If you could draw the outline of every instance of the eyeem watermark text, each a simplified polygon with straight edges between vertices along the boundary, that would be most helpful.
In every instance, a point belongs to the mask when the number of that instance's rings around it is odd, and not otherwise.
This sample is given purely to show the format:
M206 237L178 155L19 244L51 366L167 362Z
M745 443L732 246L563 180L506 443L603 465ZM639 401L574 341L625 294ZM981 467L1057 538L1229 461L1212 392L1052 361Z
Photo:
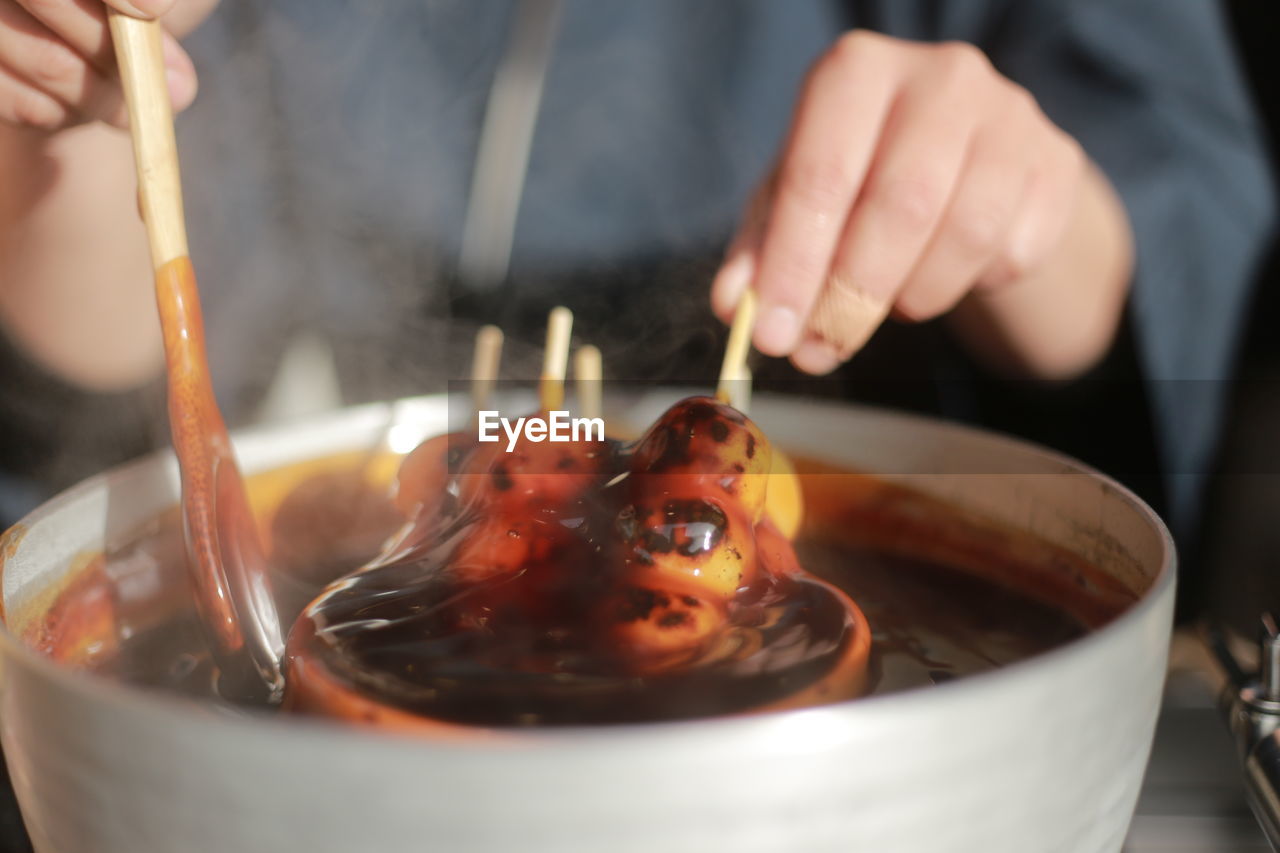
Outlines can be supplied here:
M559 442L604 441L604 423L602 418L571 418L568 411L552 410L546 419L537 416L517 418L514 423L494 410L483 410L478 413L478 442L497 442L501 440L501 434L505 434L507 441L506 452L512 452L522 435L529 442L539 443L545 441Z

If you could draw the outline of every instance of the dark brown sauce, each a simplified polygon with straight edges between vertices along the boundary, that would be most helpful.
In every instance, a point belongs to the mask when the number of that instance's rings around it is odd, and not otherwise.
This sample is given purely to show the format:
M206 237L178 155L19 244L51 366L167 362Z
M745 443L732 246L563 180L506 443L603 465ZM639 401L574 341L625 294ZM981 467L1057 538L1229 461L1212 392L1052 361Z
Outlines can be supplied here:
M1049 650L1084 635L1082 624L1061 610L1013 590L937 563L827 542L802 540L797 548L807 569L840 587L859 603L872 629L872 680L874 693L884 693L949 681L961 676L991 670Z
M508 592L513 600L548 600L546 590L529 591L544 581L534 571L492 586L473 585L463 594L428 565L402 563L360 578L362 582L343 591L351 596L330 600L319 635L322 659L334 673L366 697L437 720L489 726L600 724L688 718L740 712L781 700L816 681L835 665L847 628L846 614L820 585L785 581L742 610L712 645L667 674L628 674L581 617L595 606L591 588L562 589L553 594L558 614L529 613L520 604L491 616L498 631L469 620L468 598ZM650 599L641 596L632 606L647 613L656 607L681 616L678 606L660 594Z
M872 628L870 693L881 694L937 683L996 668L1048 650L1081 636L1087 630L1071 615L1022 592L939 563L802 535L796 546L804 568L847 592L862 608ZM501 678L481 679L480 695L449 694L447 670L416 671L421 658L405 644L382 642L364 647L356 657L376 664L364 673L346 670L341 675L400 706L443 718L483 724L606 722L663 719L735 712L755 706L794 686L714 672L672 677L658 685L592 671L602 662L586 662L549 690L545 678L533 692L505 671ZM109 587L114 631L102 654L74 663L121 682L218 702L217 674L191 602L177 518L160 519L105 556L97 596ZM389 500L349 471L329 471L306 478L291 491L272 521L273 580L282 600L282 618L289 624L324 586L374 556L398 522ZM429 582L406 566L407 575L368 578L389 591ZM433 616L412 613L412 597L402 599L405 629L419 642L415 620ZM57 637L43 643L43 651L60 658ZM813 675L799 670L787 676L801 681ZM370 669L385 674L368 684ZM390 684L386 672L398 673ZM452 636L439 642L461 642Z
M580 725L677 719L741 712L786 701L806 690L849 696L859 691L868 632L856 607L827 585L801 574L790 545L756 509L766 492L747 487L746 464L734 464L734 455L756 456L751 428L742 414L709 399L691 398L673 406L640 442L523 443L502 454L463 435L422 445L423 466L436 472L418 492L430 497L399 544L373 565L330 586L293 625L287 652L290 682L286 705L361 719L347 704L348 693L437 721L488 726Z

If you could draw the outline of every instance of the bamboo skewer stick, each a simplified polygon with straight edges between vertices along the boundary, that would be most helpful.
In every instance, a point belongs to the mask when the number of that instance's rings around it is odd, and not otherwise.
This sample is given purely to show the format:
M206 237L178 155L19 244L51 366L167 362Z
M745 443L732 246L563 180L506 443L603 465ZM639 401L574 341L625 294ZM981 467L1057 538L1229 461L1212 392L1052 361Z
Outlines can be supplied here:
M503 331L495 325L486 325L477 332L471 372L471 398L473 415L487 408L498 376L504 339Z
M722 402L737 406L741 396L734 393L735 386L748 381L750 374L746 366L746 360L750 350L751 335L755 324L757 301L753 290L747 289L743 294L736 310L726 347L715 398Z
M575 355L574 371L578 394L579 411L582 417L593 418L602 417L602 354L596 346L586 345L578 349Z
M539 391L541 409L547 412L563 409L565 396L565 386L570 350L573 316L568 308L560 306L553 309L549 314L543 366Z
M734 407L744 415L748 415L751 406L752 386L752 372L748 366L743 365L735 389L737 393L737 397L733 402Z
M164 67L160 22L133 18L109 9L108 20L129 111L142 215L148 235L165 350L172 440L181 470L184 535L196 599L211 638L226 689L239 693L278 695L283 686L281 664L284 642L254 518L250 509L226 427L216 403L209 373L195 273L189 259L174 127Z

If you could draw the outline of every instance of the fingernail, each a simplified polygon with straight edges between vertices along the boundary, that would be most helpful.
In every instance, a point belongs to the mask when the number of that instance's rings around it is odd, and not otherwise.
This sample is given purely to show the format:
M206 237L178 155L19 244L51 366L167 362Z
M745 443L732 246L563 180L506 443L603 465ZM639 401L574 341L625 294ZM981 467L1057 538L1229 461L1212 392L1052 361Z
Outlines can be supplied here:
M190 105L194 99L196 92L196 82L194 76L189 72L181 71L166 67L166 78L172 106L175 111L181 111Z
M171 101L174 111L181 111L191 104L197 94L198 84L194 66L187 54L173 37L165 34L162 44L163 56Z
M1022 219L1015 225L1008 237L1003 259L1008 269L1015 275L1019 275L1032 267L1036 262L1037 245L1040 234L1037 222L1033 219Z
M1016 279L1017 275L1017 269L1012 261L1002 256L988 266L979 277L977 288L983 290L988 290L1002 287Z
M1034 248L1034 237L1030 233L1016 236L1004 261L1005 272L1009 280L1019 279L1035 266Z
M754 337L757 348L766 355L777 356L787 355L796 347L801 331L801 322L798 313L793 309L784 305L775 305L764 308L758 321Z
M187 70L193 67L189 57L175 38L166 33L162 38L162 54L165 67L175 70Z
M814 375L825 375L836 369L843 360L840 353L831 345L822 341L808 340L801 343L796 349L791 358L792 363L801 371Z
M750 252L738 252L722 266L714 284L715 307L720 314L729 314L733 312L754 275L754 258Z
M132 6L134 11L141 16L152 17L157 17L167 12L173 4L173 0L128 0L128 3L118 4L122 6Z

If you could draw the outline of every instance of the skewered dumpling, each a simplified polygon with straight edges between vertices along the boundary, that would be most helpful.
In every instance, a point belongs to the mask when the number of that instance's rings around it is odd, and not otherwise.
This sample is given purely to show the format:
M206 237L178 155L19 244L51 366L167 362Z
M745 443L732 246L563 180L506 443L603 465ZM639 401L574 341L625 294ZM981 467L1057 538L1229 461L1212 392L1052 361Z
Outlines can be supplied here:
M791 496L799 495L791 478L774 472L770 443L743 414L712 399L694 397L672 406L633 446L610 440L548 443L520 439L511 450L459 434L427 441L403 463L398 500L412 520L382 558L330 586L299 618L289 642L289 702L295 707L383 724L421 728L451 724L508 725L603 723L699 716L852 696L862 688L869 636L863 616L845 594L805 574L774 518L782 514L793 532L799 514L795 502L770 502L771 480L787 478Z

